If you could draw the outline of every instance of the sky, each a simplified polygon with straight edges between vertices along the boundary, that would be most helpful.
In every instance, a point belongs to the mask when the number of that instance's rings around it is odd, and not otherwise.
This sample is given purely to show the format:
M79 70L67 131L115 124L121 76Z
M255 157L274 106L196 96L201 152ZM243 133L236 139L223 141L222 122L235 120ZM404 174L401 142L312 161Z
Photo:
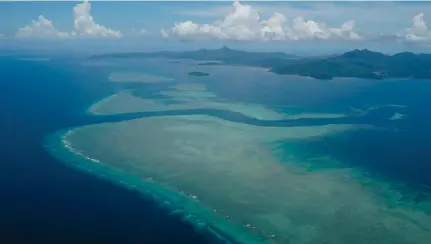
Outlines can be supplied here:
M77 1L73 2L59 1L37 2L31 1L27 2L1 1L0 6L0 48L17 48L21 47L37 49L62 48L82 49L105 52L114 48L120 51L187 49L214 47L225 45L246 49L273 50L295 52L333 52L355 48L366 48L391 52L406 51L427 52L431 47L431 30L428 26L431 20L431 2L372 2L368 1L356 2L348 2L262 1L219 1L215 2L205 1L182 2L148 1L135 2Z

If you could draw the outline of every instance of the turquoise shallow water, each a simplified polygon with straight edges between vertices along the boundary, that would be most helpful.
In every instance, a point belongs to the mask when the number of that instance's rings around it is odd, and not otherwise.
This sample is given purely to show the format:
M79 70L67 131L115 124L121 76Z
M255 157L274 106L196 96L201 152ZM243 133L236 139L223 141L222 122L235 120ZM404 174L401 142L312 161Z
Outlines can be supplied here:
M242 228L229 223L222 216L218 216L213 213L212 209L207 208L197 201L188 196L171 189L158 185L149 179L145 180L136 176L127 173L105 165L95 159L86 156L76 151L65 143L64 136L70 133L71 129L67 130L62 130L46 137L44 143L46 149L55 157L70 166L81 170L129 189L138 191L145 197L158 202L162 207L186 221L191 223L199 232L214 235L221 241L228 243L266 243L263 237L256 234L250 233Z
M268 153L256 139L272 140L286 136L295 140L312 137L321 133L333 133L332 127L294 127L287 131L283 128L272 127L268 130L253 126L245 126L237 123L227 124L220 119L215 125L212 118L188 116L173 116L158 118L148 118L111 124L87 126L76 129L67 135L68 146L75 149L82 159L85 154L87 164L107 164L129 174L108 174L110 180L117 181L122 184L132 185L146 194L157 194L156 200L165 204L167 200L175 210L179 205L187 211L181 213L200 216L192 221L200 227L208 223L242 243L251 243L257 241L251 236L242 234L247 232L243 225L251 224L261 234L275 243L284 243L288 241L295 243L315 243L332 239L332 243L354 242L348 236L357 234L365 226L372 226L380 243L398 227L405 220L405 233L418 235L412 243L419 243L428 236L416 225L415 220L422 225L428 225L426 218L427 210L407 202L400 204L400 194L390 183L380 181L360 172L355 176L355 172L340 166L323 165L319 168L309 168L297 167L295 161L285 159L279 162ZM327 231L314 233L312 226L334 222L335 217L339 222L326 227ZM182 202L171 196L179 193L186 195ZM359 244L366 240L369 236L365 235L355 239ZM324 159L318 158L305 163L325 163ZM404 243L397 235L389 243ZM152 185L138 184L139 178L144 182L150 179ZM289 219L294 222L292 226L284 227ZM379 221L387 222L388 227L379 226ZM396 216L405 214L407 219L403 220ZM336 236L335 229L340 233L348 237ZM95 173L106 176L106 170ZM185 132L186 136L182 134L176 135L177 130ZM183 140L182 145L175 144L179 140ZM283 211L286 217L278 216ZM369 182L368 186L364 185L364 180ZM351 218L356 219L356 223L351 222ZM337 225L345 226L340 230ZM217 126L219 130L214 130L213 126ZM375 216L371 220L366 216ZM131 174L138 177L129 178ZM223 155L217 154L220 149ZM159 190L165 188L172 191ZM186 201L192 199L192 204ZM321 206L318 212L316 206Z
M412 186L405 191L411 191L419 183L426 183L426 178L417 175L430 173L429 166L425 164L427 155L427 137L418 136L417 130L420 126L422 135L428 135L430 131L420 125L424 122L417 123L417 115L426 120L430 117L426 110L420 109L418 102L408 92L401 97L397 96L401 90L394 90L393 86L406 92L406 89L396 81L374 85L366 84L362 81L346 81L332 98L327 92L326 88L320 91L328 98L324 98L316 93L323 84L308 83L299 85L289 92L312 92L302 104L298 97L287 99L286 104L295 107L292 111L296 113L304 111L308 112L345 113L349 116L338 118L313 118L278 120L261 120L219 110L198 109L166 112L158 111L151 113L136 113L117 116L105 116L95 117L93 123L99 123L151 116L159 116L189 114L208 114L230 120L257 125L261 127L293 127L301 125L310 126L333 124L360 124L376 126L383 130L350 133L353 137L345 136L332 136L306 139L295 145L296 151L301 152L296 158L304 159L309 163L311 171L338 168L349 168L353 167L367 170L371 176L384 181L395 181ZM245 228L234 226L225 227L229 222L222 218L219 224L216 215L208 208L206 213L201 205L194 201L190 201L190 197L179 197L178 192L162 189L170 189L165 185L155 185L147 182L143 183L139 178L109 170L103 167L95 170L88 166L96 162L87 159L80 163L72 162L77 167L104 177L114 182L137 189L163 204L173 212L179 212L196 226L205 226L202 230L208 229L211 225L217 226L219 232L228 234L234 239L250 238L254 241L261 239L243 233ZM248 84L241 83L248 88L248 92L242 90L236 97L232 94L232 90L220 91L223 85L227 87L221 75L217 88L214 83L206 83L210 89L226 99L234 99L244 102L251 101L269 106L280 106L280 100L272 100L275 96L271 96L265 101L253 96L255 87L262 89L263 84L253 80ZM165 88L157 86L149 87L126 82L115 86L117 91L132 88L142 95L147 96ZM419 81L409 88L414 96L427 99L420 96L424 90L429 84ZM406 155L416 157L415 166L403 171L393 172L398 167L405 167L407 157L401 157L401 161L399 155ZM422 153L412 155L410 146L403 145L403 139L420 143L415 144L414 150ZM317 160L321 156L337 158L337 164L323 164L323 160ZM406 119L394 121L389 119L396 111L407 115ZM366 116L352 116L352 106L366 112ZM415 206L411 202L421 201L426 203L426 198L413 198L408 198L410 207ZM70 152L65 151L56 157L69 160ZM381 150L373 151L374 155L365 153L372 146ZM382 105L401 104L404 106L383 106L371 109L376 104ZM189 212L177 209L188 209L200 218L190 217ZM348 157L348 152L355 154L361 152L357 158ZM394 206L398 206L399 197L395 197L392 202ZM403 174L409 173L418 172L416 176L409 175L403 179ZM390 145L391 154L384 151L386 145ZM236 81L244 83L244 77L238 77ZM385 191L392 188L391 183L388 187L382 187ZM398 158L392 158L391 153L398 154ZM276 92L268 87L268 94ZM338 84L325 84L336 88ZM386 98L378 97L375 94L388 96ZM398 190L396 186L393 190L396 196ZM415 196L427 194L414 193ZM389 162L396 162L395 167ZM177 82L181 82L183 78L179 78ZM60 135L55 133L57 140ZM193 82L203 82L198 79ZM401 150L394 150L398 146ZM344 152L338 151L342 147ZM376 161L375 154L380 161ZM249 239L244 243L251 243ZM290 81L289 85L296 84ZM281 89L283 93L288 91ZM383 89L387 94L382 93ZM316 107L312 106L316 102Z

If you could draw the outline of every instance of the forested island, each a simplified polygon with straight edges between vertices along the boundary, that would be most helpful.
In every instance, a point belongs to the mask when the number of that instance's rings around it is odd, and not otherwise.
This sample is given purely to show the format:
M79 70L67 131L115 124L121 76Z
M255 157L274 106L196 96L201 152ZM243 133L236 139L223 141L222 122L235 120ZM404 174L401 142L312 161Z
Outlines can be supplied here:
M335 77L353 77L377 79L392 78L408 78L431 79L431 54L416 54L408 52L404 52L393 55L386 55L378 52L366 50L355 50L336 56L317 59L309 59L299 60L286 65L271 68L271 71L280 74L292 74L313 77L319 79L331 79Z
M209 75L208 73L193 71L195 72L191 72L187 73L187 75L192 76L209 76Z
M132 53L124 53L97 55L90 57L90 59L129 58L158 58L181 59L188 59L200 61L208 61L204 65L213 64L244 65L268 68L272 72L279 74L308 76L318 79L331 79L335 77L352 77L374 79L397 78L408 78L431 79L431 54L417 54L409 52L404 52L393 55L388 55L378 52L371 51L366 49L362 50L353 50L340 55L335 55L323 57L300 57L280 52L250 52L235 50L225 47L218 49L202 49L194 51L174 52L165 51L161 52L144 53L140 52Z

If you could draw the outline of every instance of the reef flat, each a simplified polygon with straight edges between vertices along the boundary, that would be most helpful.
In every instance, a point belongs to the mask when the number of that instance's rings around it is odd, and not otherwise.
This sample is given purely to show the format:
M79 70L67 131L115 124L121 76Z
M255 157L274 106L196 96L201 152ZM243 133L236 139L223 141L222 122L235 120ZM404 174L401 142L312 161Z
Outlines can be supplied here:
M134 96L132 90L125 90L110 96L92 105L88 110L89 114L100 115L106 115L149 111L168 111L190 109L218 109L227 110L239 113L255 119L266 120L298 119L301 118L336 118L345 117L345 114L337 113L304 113L300 112L294 113L285 109L268 107L260 104L237 102L226 99L220 98L215 94L207 90L206 85L199 83L182 83L171 87L165 90L161 90L158 94L161 98Z
M170 90L159 91L159 94L165 98L154 99L150 97L146 98L134 96L131 91L122 91L99 102L90 107L88 111L92 114L102 115L148 111L168 111L184 109L199 109L203 108L212 109L226 109L243 114L250 117L261 119L273 120L285 118L283 114L266 108L267 107L257 104L247 105L243 103L225 101L227 100L218 99L216 95L206 90L205 86L200 84L182 84L174 87Z
M129 189L140 192L144 198L150 199L159 203L161 207L171 212L172 215L175 215L192 224L196 230L205 234L210 234L219 240L214 243L248 243L253 244L266 243L265 238L254 233L251 233L242 227L230 223L222 216L216 215L213 209L207 208L193 198L175 190L166 185L161 185L155 181L150 177L143 178L106 164L95 158L85 155L83 151L73 147L67 139L75 133L75 129L68 129L59 131L46 137L44 141L44 146L51 155L59 159L68 166L75 168L94 175L99 178L108 180L113 183Z
M425 204L422 210L414 209L407 203L389 206L386 199L380 195L378 191L390 191L390 187L380 183L371 177L364 180L374 182L366 186L352 175L358 174L354 169L340 168L330 168L323 170L310 171L302 167L301 163L282 158L283 148L278 145L284 141L304 140L342 132L354 129L366 129L360 126L338 125L281 128L258 127L224 120L208 116L179 116L147 118L117 123L93 125L75 129L63 138L69 146L83 155L97 160L88 163L100 163L146 180L150 180L160 187L171 189L200 203L208 209L213 209L215 215L225 217L229 222L258 234L275 243L356 243L360 244L372 241L383 244L412 243L425 243L431 236L429 230L431 223ZM320 163L324 164L326 159L322 158Z
M291 96L305 90L319 99L325 94L346 94L366 88L365 82L358 82L349 87L347 81L338 86L318 88L314 80L277 84L279 77L267 72L242 70L219 66L213 67L207 66L210 76L204 79L184 75L184 69L188 64L173 64L166 75L175 78L170 82L145 82L128 78L118 82L126 82L115 89L117 93L95 103L87 110L89 117L94 116L98 124L85 125L53 136L64 152L57 156L72 165L154 197L161 204L193 223L199 228L209 227L239 243L340 244L349 243L353 244L374 243L383 244L426 243L431 237L431 203L427 200L416 201L397 190L396 183L375 176L365 169L340 162L331 155L320 153L305 158L300 155L306 149L306 145L336 137L342 137L354 131L390 130L381 121L404 122L388 120L390 113L375 121L362 119L380 109L406 110L406 106L395 103L372 102L355 105L347 104L345 109L335 109L331 107L315 107L321 100L315 100L314 106L301 106L294 102L278 104L236 96L231 96L216 89L235 90L239 94L253 92L252 85L265 84L278 91L280 86L290 88L282 91L283 96ZM291 120L306 119L307 123L282 124L279 120ZM128 121L121 121L137 112L158 112L151 115L141 114ZM222 116L231 112L239 113L244 117ZM194 110L218 110L218 113L196 114L205 112ZM104 119L118 116L118 120L103 123ZM78 162L66 160L71 156L82 159ZM294 146L301 145L301 151ZM314 96L306 95L307 100ZM267 121L260 124L254 121Z

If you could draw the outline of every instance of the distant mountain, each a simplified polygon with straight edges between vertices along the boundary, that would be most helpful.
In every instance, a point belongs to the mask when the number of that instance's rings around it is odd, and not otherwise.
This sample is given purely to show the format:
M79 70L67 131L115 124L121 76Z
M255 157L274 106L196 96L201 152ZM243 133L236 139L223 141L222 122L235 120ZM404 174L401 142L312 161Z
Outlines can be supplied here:
M354 77L378 79L391 78L414 78L431 79L431 54L417 54L406 52L396 54L391 56L376 52L370 51L366 50L354 50L337 56L320 59L303 60L272 69L271 71L280 74L291 74L308 76L320 79L330 79L334 77Z
M382 58L387 57L385 54L378 52L371 51L367 49L360 50L356 49L355 50L347 52L341 55L342 57L347 58L355 59L359 59Z
M106 54L89 57L93 59L120 58L159 58L182 59L189 59L203 61L209 61L205 64L209 65L226 64L243 65L263 67L269 68L273 72L279 74L287 74L313 77L319 79L331 79L335 77L355 77L376 79L393 78L412 78L431 79L431 54L416 54L409 52L404 52L393 55L388 55L378 52L371 51L366 49L349 51L343 54L324 57L315 57L303 58L281 52L251 52L235 50L225 46L219 49L202 49L194 51L174 52L130 53Z
M97 55L90 57L92 59L121 58L158 58L181 59L189 59L203 61L220 61L227 64L247 65L269 67L267 68L273 67L275 63L281 60L297 58L297 56L291 55L281 52L250 52L231 49L224 45L221 49L201 49L194 51L171 52L167 51L146 53L142 52L126 53L120 53Z

